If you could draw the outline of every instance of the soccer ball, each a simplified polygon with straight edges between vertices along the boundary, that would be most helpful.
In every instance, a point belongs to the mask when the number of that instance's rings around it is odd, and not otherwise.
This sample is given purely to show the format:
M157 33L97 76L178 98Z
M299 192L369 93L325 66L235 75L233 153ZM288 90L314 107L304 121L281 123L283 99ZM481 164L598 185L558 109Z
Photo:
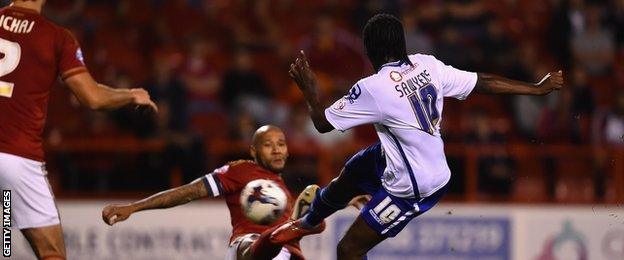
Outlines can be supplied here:
M284 191L273 181L262 179L258 179L248 183L241 192L240 199L242 210L247 218L253 222L258 224L267 225L280 218L284 212L287 204L287 197Z

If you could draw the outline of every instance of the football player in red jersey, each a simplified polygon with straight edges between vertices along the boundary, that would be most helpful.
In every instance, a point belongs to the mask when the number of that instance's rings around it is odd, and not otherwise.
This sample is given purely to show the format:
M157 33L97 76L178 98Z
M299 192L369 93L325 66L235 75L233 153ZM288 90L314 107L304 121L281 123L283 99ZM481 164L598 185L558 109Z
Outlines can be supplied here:
M274 244L269 241L268 237L275 228L286 221L296 219L305 214L311 202L315 198L318 185L309 185L294 202L280 174L284 168L288 155L288 151L284 134L280 128L268 125L259 128L253 136L249 152L255 161L246 161L242 160L229 163L222 167L186 185L158 193L145 199L126 205L109 205L102 210L102 219L109 225L126 220L133 213L144 210L168 208L176 206L204 197L212 197L223 196L229 209L233 231L226 256L227 260L256 259L304 259L297 241L289 243L283 246ZM286 191L289 203L287 208L279 219L270 225L262 225L254 223L245 217L240 204L240 197L241 191L248 182L258 179L266 179L274 181L282 190ZM360 197L350 203L356 207L360 207L366 202L366 198Z
M40 13L46 0L13 0L10 6L0 9L0 50L2 56L0 66L0 189L12 191L13 226L20 229L29 242L36 256L40 259L65 259L65 249L59 217L52 193L47 182L42 144L42 132L44 128L50 91L60 77L76 96L82 104L92 109L113 109L129 104L147 106L156 111L158 107L151 101L147 92L142 89L115 89L99 84L93 79L85 66L79 44L69 31L48 21Z

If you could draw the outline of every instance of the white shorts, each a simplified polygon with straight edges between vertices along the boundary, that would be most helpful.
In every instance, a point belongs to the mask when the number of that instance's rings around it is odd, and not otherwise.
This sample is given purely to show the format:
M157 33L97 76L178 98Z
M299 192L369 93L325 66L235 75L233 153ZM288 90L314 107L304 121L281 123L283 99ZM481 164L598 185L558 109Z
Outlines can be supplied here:
M11 216L13 221L12 226L21 229L41 227L55 225L60 223L58 212L50 186L47 179L44 163L5 153L0 153L0 189L5 190L11 190Z
M261 235L258 234L247 234L237 238L231 243L226 252L225 260L238 260L237 257L239 249L241 245L250 247L253 242ZM286 247L282 247L281 251L277 256L272 259L274 260L289 260L291 255Z

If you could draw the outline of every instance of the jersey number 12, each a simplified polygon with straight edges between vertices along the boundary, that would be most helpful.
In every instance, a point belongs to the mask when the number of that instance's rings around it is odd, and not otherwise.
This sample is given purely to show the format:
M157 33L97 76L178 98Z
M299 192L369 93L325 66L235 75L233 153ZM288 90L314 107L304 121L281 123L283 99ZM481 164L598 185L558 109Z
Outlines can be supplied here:
M436 126L438 122L439 117L439 113L436 107L437 93L435 88L432 84L428 84L412 94L408 97L411 103L416 116L416 118L421 127L422 130L428 133L433 135Z
M13 42L0 38L0 53L4 54L4 57L0 61L0 78L14 71L17 67L21 58L21 48L19 44L15 42ZM0 97L12 97L14 85L14 83L2 81L0 81Z

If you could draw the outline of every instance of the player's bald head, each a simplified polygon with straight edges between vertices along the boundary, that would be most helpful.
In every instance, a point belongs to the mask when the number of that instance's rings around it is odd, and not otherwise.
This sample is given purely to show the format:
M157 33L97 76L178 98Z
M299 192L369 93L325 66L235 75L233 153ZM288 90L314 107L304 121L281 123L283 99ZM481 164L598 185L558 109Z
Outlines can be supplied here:
M273 125L266 125L259 127L255 132L252 137L252 145L256 145L262 142L264 139L267 133L271 132L275 132L279 133L284 134L282 130L278 127Z
M288 157L288 149L283 131L278 127L271 125L266 125L257 129L252 138L252 144L250 147L250 154L260 166L276 173L280 173L284 169L286 161Z

